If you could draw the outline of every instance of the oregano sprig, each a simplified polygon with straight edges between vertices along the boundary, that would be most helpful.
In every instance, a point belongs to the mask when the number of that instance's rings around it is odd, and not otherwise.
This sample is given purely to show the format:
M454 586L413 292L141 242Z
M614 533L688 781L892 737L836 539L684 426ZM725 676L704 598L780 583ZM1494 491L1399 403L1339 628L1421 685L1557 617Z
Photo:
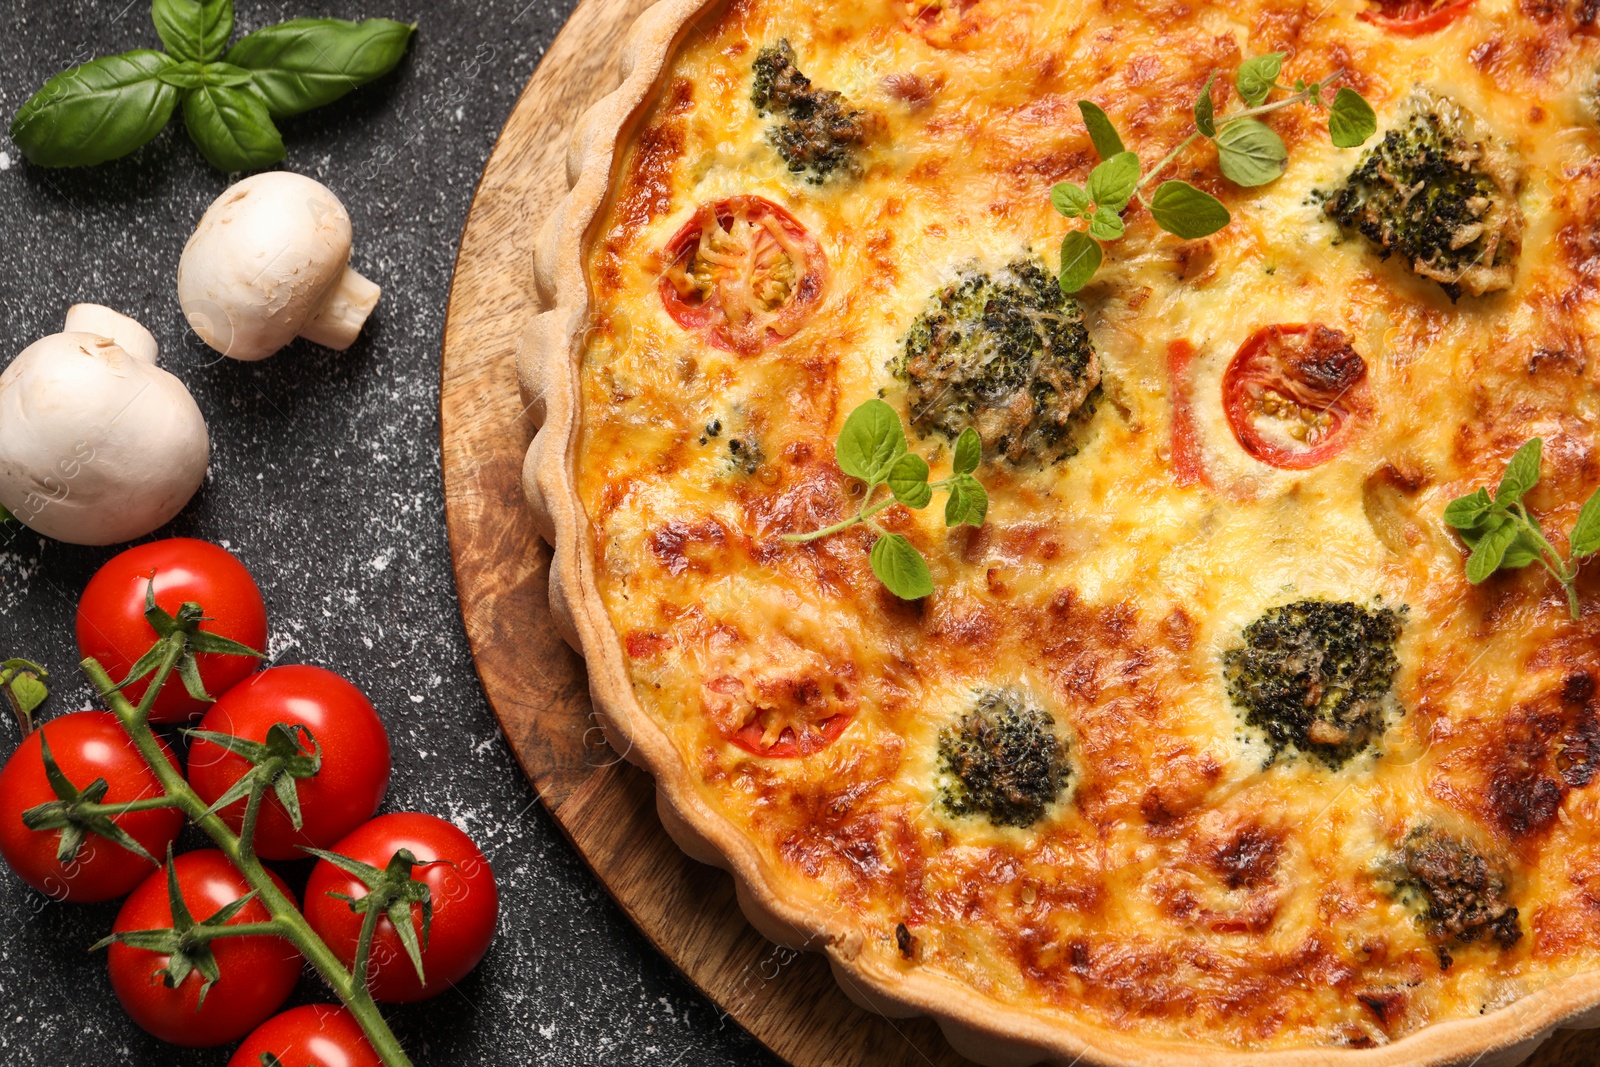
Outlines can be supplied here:
M1573 620L1581 617L1575 584L1582 562L1600 551L1600 489L1590 496L1582 508L1569 538L1569 556L1564 559L1550 543L1537 520L1528 511L1522 500L1539 482L1542 462L1542 438L1535 437L1524 444L1511 458L1492 497L1487 487L1453 500L1442 514L1446 523L1456 529L1472 552L1466 563L1466 578L1476 586L1501 569L1519 569L1538 561L1564 588Z
M860 509L853 517L810 533L785 535L784 540L797 544L817 540L863 524L879 534L869 553L869 563L875 575L895 596L912 601L933 593L932 575L924 558L905 536L885 530L872 519L896 502L917 511L929 506L935 491L946 491L945 526L982 526L986 518L989 497L974 475L981 461L982 446L978 433L968 426L955 443L951 477L930 484L930 467L922 457L910 452L900 414L886 402L872 398L849 414L835 445L836 459L842 471L867 483ZM887 487L888 495L878 496L880 487Z
M1143 173L1137 155L1127 149L1106 112L1089 100L1077 102L1090 138L1102 160L1090 174L1085 186L1064 182L1052 187L1052 204L1064 217L1084 220L1087 229L1073 229L1064 237L1061 254L1060 285L1067 294L1079 292L1093 277L1103 261L1102 242L1120 239L1125 231L1121 213L1194 141L1203 137L1214 142L1223 176L1243 187L1266 185L1281 176L1287 167L1287 150L1281 138L1257 116L1306 102L1321 109L1323 90L1343 75L1339 71L1313 84L1297 79L1291 88L1277 83L1285 53L1276 52L1246 60L1236 74L1235 87L1247 107L1230 115L1217 116L1211 93L1217 72L1211 72L1193 106L1195 129L1151 169ZM1232 220L1227 208L1214 196L1182 180L1161 181L1146 204L1156 224L1182 239L1198 239L1219 231ZM1355 90L1342 86L1327 107L1329 132L1335 147L1348 148L1360 146L1376 131L1376 113ZM1267 99L1275 89L1292 94L1269 104Z
M33 732L32 713L40 707L48 697L48 689L44 683L50 674L41 666L25 659L11 659L0 662L0 690L10 704L24 737Z
M56 75L16 113L10 133L29 161L47 167L90 166L128 155L156 137L180 108L190 136L213 167L228 172L262 169L283 160L287 151L274 121L324 105L394 69L404 55L416 25L389 20L297 19L251 33L227 49L234 26L234 0L152 0L151 17L166 52L142 49L96 59Z

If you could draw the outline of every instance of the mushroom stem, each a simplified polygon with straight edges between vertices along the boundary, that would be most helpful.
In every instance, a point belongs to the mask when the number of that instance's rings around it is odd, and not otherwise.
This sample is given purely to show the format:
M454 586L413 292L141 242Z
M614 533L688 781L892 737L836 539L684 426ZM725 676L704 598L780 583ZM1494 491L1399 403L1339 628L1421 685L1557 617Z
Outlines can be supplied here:
M354 343L379 299L382 289L351 267L346 267L338 283L301 331L300 336L315 343L337 351L344 351Z
M141 324L131 318L102 305L84 303L72 306L66 314L63 333L84 333L109 339L131 356L153 366L158 362L159 348L154 336Z

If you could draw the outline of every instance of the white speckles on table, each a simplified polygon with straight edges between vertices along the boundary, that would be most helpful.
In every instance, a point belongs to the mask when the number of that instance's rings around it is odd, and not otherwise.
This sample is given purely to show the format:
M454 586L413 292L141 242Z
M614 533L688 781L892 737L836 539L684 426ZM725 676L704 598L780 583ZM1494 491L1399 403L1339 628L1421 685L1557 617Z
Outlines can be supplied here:
M571 5L518 0L236 0L240 33L300 15L415 17L421 24L413 51L396 76L285 126L289 169L313 175L341 194L355 219L357 267L385 289L365 338L343 355L300 344L259 365L223 361L187 332L173 286L178 256L196 219L227 182L203 164L177 124L132 159L88 171L40 171L0 135L0 367L35 338L57 330L68 305L85 299L109 304L142 320L162 343L163 363L190 386L214 435L210 473L198 498L166 533L203 537L230 546L261 579L271 616L273 660L322 664L347 675L371 696L391 730L396 768L385 810L428 810L455 821L483 844L503 884L500 938L479 972L439 1000L391 1013L420 1067L769 1064L774 1062L659 958L597 887L520 776L479 691L458 613L443 519L437 413L439 356L450 271L475 182L512 103ZM0 1067L221 1067L227 1053L177 1050L144 1037L123 1017L109 989L102 958L84 951L108 929L116 906L71 907L48 903L0 871L0 992ZM11 530L0 532L0 656L28 655L57 671L51 714L85 707L90 692L73 674L72 612L83 583L113 551L70 548ZM103 53L157 46L145 0L0 0L8 31L0 47L0 125L57 70ZM287 866L290 883L304 883L305 865ZM308 978L299 999L326 997ZM0 751L16 738L0 722Z

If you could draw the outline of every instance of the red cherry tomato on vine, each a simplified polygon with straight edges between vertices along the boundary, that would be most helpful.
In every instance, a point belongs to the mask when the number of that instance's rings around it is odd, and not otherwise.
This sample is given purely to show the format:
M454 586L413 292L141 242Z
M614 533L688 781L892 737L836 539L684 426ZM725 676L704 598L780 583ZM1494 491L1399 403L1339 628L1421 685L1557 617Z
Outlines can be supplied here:
M490 865L470 838L450 823L427 814L403 813L377 817L338 843L332 850L382 870L399 849L409 849L419 862L412 875L430 888L433 911L431 934L422 952L426 986L419 983L412 963L388 917L379 920L370 955L369 982L374 999L404 1004L440 995L471 972L484 955L494 935L498 912L498 888ZM360 898L369 891L360 881L326 861L319 861L308 880L304 913L311 926L348 968L353 965L363 918L330 892ZM421 942L422 908L412 905L412 920Z
M277 1011L293 990L303 969L300 955L290 943L277 937L249 936L218 939L209 944L222 976L211 985L201 1006L200 993L204 979L198 970L191 971L174 990L156 973L168 965L168 955L115 943L109 947L109 969L113 989L126 1011L141 1028L164 1041L189 1047L211 1047L239 1039ZM199 924L251 891L242 874L218 850L202 850L177 856L174 863L180 894L193 919ZM149 876L125 901L113 925L114 932L173 928L165 868ZM248 902L227 925L267 922L271 915L259 899ZM294 896L274 873L273 882L292 901Z
M21 817L26 810L59 799L48 781L42 757L42 737L47 739L54 759L69 781L81 792L98 779L105 779L108 789L100 803L118 804L162 795L161 785L113 714L85 710L51 720L24 740L0 771L0 856L24 881L55 899L85 902L110 900L128 893L157 868L151 862L101 836L87 834L75 858L64 865L57 857L61 830L33 831L25 826ZM118 816L112 821L154 856L161 856L182 830L185 817L176 809L158 809ZM178 762L163 741L162 750L176 769Z
M315 1004L294 1008L270 1019L251 1034L229 1060L228 1067L261 1067L262 1056L271 1053L285 1067L382 1067L381 1059L371 1047L355 1017L341 1005Z
M174 615L185 602L199 603L209 618L200 628L264 652L267 638L266 608L256 583L240 561L221 547L201 541L179 537L138 546L113 557L90 581L81 597L76 618L76 637L82 657L97 659L114 681L120 681L159 638L145 618L147 587L154 576L157 605ZM256 670L259 662L249 657L205 653L195 656L206 692L215 699ZM191 697L175 673L154 703L150 721L161 723L182 722L202 712L207 704ZM141 680L123 691L136 704L146 692L147 680Z
M756 195L742 195L701 206L694 217L673 237L663 252L668 265L657 286L667 313L684 329L702 334L713 347L749 355L798 331L812 315L822 298L827 274L827 261L817 241L800 221L779 205Z
M258 855L271 860L304 859L303 845L328 849L374 815L386 791L391 769L389 738L375 709L359 689L337 674L315 666L295 665L270 668L230 689L205 715L198 728L261 743L275 723L308 727L322 753L321 769L315 776L296 780L302 815L302 829L297 833L278 799L269 793L258 818L256 844ZM245 759L212 742L196 738L189 751L189 781L208 806L221 796L253 766ZM245 804L243 799L221 810L222 818L237 832L242 824Z
M1406 36L1417 36L1441 29L1464 14L1473 6L1474 0L1375 0L1371 7L1360 14L1360 18L1395 33Z
M1368 410L1366 365L1342 332L1316 324L1274 325L1257 330L1241 347L1224 373L1222 384L1224 409L1235 438L1248 454L1266 464L1285 470L1305 470L1329 460L1349 444L1354 425Z

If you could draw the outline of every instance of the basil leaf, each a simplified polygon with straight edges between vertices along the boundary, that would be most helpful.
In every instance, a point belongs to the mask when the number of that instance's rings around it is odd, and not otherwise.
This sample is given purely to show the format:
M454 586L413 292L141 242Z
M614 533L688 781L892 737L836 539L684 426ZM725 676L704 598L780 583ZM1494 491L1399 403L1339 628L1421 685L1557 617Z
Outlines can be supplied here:
M1080 100L1078 106L1091 139L1097 152L1103 160L1108 160L1126 150L1120 137L1106 112L1092 101Z
M946 527L953 527L963 524L981 528L986 519L988 500L986 491L978 481L970 475L960 475L953 479L945 512Z
M1285 172L1288 158L1286 147L1278 135L1258 119L1248 118L1233 121L1222 127L1215 139L1221 169L1224 175L1237 184L1248 187L1260 186L1274 181Z
M925 508L932 500L932 488L928 485L929 466L921 457L913 453L906 453L897 459L888 472L887 483L896 500L908 507L915 509Z
M1102 241L1115 240L1121 238L1126 230L1121 218L1113 211L1109 209L1104 209L1096 212L1090 222L1088 233L1094 238Z
M154 0L152 7L152 20L168 52L177 59L204 63L220 58L232 33L234 22L233 0Z
M1585 557L1600 551L1600 490L1597 490L1583 505L1570 537L1570 553L1574 558Z
M1212 70L1194 104L1194 116L1197 129L1206 137L1215 137L1214 110L1214 103L1210 92L1217 73Z
M1507 506L1518 503L1539 481L1542 458L1542 438L1535 437L1526 442L1512 457L1507 466L1495 494L1495 503Z
M1232 220L1225 206L1213 196L1181 180L1170 180L1163 183L1151 198L1150 209L1153 218L1161 228L1183 239L1198 239L1219 231Z
M1084 214L1090 202L1090 198L1086 190L1072 183L1062 182L1052 187L1051 196L1052 205L1059 213L1068 218L1077 218Z
M869 562L874 573L890 592L905 600L915 600L933 594L933 586L931 573L925 560L912 544L900 534L889 533L880 537L873 545L869 555Z
M1064 293L1071 294L1080 291L1093 277L1101 265L1103 254L1099 244L1086 233L1080 230L1072 230L1065 237L1062 245L1059 284Z
M1139 160L1133 152L1122 152L1114 155L1095 167L1088 178L1086 191L1091 200L1100 206L1119 211L1125 207L1135 191L1140 174Z
M193 89L205 84L204 65L198 62L188 61L163 69L157 76L165 83L181 90Z
M252 85L254 78L252 72L225 62L206 63L201 69L204 80L207 84L228 86L237 88Z
M956 443L953 459L953 470L955 474L970 474L976 471L982 459L982 441L976 430L970 426L963 430ZM1599 492L1596 498L1600 498Z
M836 443L836 461L845 473L873 484L881 482L899 457L907 452L906 437L898 414L892 406L879 399L871 399L859 406L848 416Z
M1474 549L1466 565L1466 576L1471 584L1480 584L1499 568L1513 542L1517 540L1521 532L1520 524L1508 520L1494 528L1483 537Z
M1347 87L1340 87L1331 105L1328 125L1332 143L1338 148L1353 148L1361 145L1376 132L1377 124L1375 112L1364 98L1354 90Z
M1252 107L1259 106L1270 93L1281 70L1282 61L1287 53L1275 52L1248 60L1240 66L1236 80L1236 86L1242 99Z
M1459 530L1469 529L1478 525L1493 507L1493 503L1486 489L1481 488L1475 492L1455 499L1444 510L1443 519L1447 524Z
M264 102L252 90L218 85L206 85L186 93L183 103L184 120L190 135L205 157L215 167L227 173L262 169L281 161L286 155L285 146Z
M273 118L289 117L331 103L354 89L387 74L399 64L416 26L382 18L359 22L325 19L296 19L252 33L239 41L227 54L226 62L253 71L255 88L263 95Z
M152 140L168 123L180 97L177 89L161 80L160 73L176 64L170 57L156 51L143 50L97 59L56 75L20 109L11 126L11 135L29 161L45 167L90 166L127 155Z

